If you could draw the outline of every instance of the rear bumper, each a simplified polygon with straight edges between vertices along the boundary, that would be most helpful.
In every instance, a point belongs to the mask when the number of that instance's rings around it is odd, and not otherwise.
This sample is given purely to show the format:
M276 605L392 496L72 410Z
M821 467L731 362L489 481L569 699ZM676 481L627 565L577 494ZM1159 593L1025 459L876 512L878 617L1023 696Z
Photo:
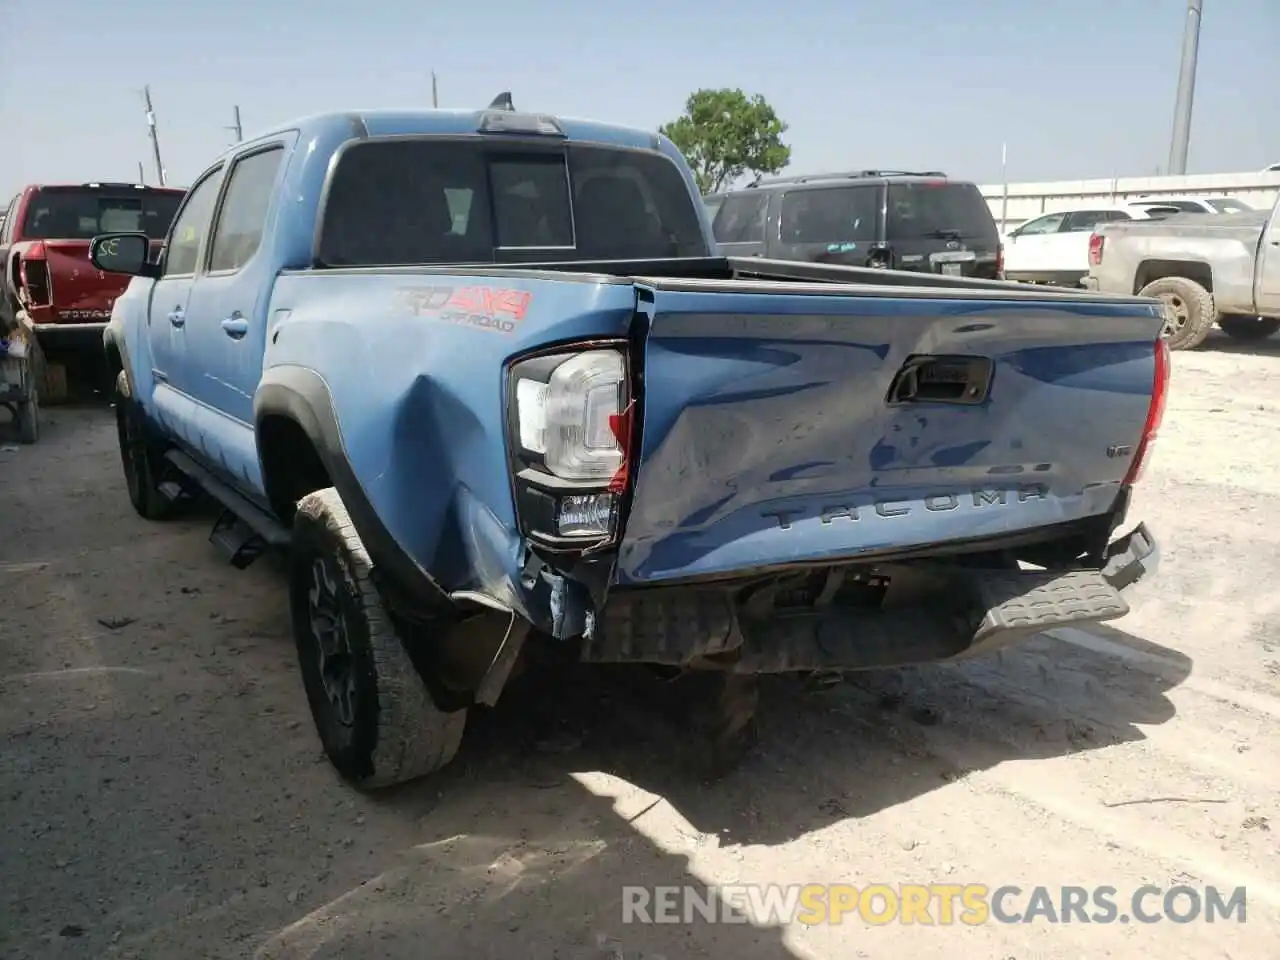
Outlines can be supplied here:
M1082 286L1087 274L1085 270L1013 271L1006 270L1006 279L1011 281L1069 287L1075 287Z
M81 322L41 322L37 320L34 325L34 329L41 346L47 350L53 348L84 350L102 350L103 335L107 325L107 321Z
M1058 572L970 569L949 565L885 564L891 584L883 607L836 606L819 600L802 608L753 615L728 587L634 589L611 594L595 635L583 641L582 659L597 662L646 662L754 673L848 671L957 660L985 654L1052 629L1098 623L1123 617L1130 610L1120 591L1157 572L1159 548L1144 524L1111 544L1103 569ZM904 587L895 595L899 575Z

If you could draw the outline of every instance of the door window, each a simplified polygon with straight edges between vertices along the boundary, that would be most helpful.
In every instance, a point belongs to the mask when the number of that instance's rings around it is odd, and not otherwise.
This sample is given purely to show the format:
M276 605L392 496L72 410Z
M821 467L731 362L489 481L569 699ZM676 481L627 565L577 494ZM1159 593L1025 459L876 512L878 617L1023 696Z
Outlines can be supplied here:
M1038 218L1029 222L1016 230L1014 235L1019 237L1024 236L1049 234L1058 232L1066 216L1066 213L1057 213Z
M226 191L212 239L209 266L209 272L237 271L249 261L260 246L277 172L284 154L283 148L279 146L238 159L232 168Z
M768 194L758 193L749 193L729 196L722 203L714 219L713 232L718 243L764 242L768 202Z
M164 277L190 275L195 272L201 247L208 233L223 171L220 165L197 183L188 194L186 201L173 224L165 254L163 270Z

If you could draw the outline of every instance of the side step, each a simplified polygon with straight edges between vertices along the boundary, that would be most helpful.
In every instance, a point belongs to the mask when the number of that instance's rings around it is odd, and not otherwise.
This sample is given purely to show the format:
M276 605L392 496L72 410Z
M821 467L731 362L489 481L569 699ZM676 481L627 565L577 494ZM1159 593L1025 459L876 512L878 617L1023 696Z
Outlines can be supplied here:
M834 670L850 671L963 659L988 654L999 648L1059 627L1107 621L1124 616L1130 609L1118 591L1097 571L1062 572L969 570L953 579L954 590L938 597L938 604L918 603L896 609L872 610L841 609L780 615L769 619L739 621L743 642L738 660L726 666L736 672L757 673Z
M233 566L243 570L269 547L284 547L290 543L290 531L275 518L253 504L183 452L169 449L164 456L177 469L194 480L206 492L225 507L215 522L209 538L211 542L225 553Z

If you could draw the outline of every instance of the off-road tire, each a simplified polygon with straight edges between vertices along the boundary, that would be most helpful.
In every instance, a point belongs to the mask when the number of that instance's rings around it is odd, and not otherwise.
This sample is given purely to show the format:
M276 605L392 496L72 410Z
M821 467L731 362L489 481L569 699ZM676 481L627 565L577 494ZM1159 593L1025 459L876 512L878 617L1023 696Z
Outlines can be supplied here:
M293 630L303 682L319 738L332 765L345 780L364 791L416 779L440 769L451 761L459 749L467 718L466 709L451 712L440 709L414 666L371 579L372 563L336 490L330 487L307 495L298 503L293 526L289 568L289 589ZM321 671L320 648L312 627L309 598L318 561L334 584L355 683L351 723L345 726L327 693Z
M1142 296L1159 298L1185 316L1185 322L1171 331L1166 329L1163 334L1171 350L1187 350L1196 348L1203 343L1218 318L1212 294L1202 286L1194 281L1183 277L1165 277L1148 284L1138 294Z
M38 442L39 436L39 405L37 396L33 391L28 400L15 405L15 420L18 430L20 442L24 444L34 444Z
M689 675L689 688L684 695L696 695L689 718L692 735L688 742L690 766L695 773L708 780L719 779L733 772L756 746L758 739L756 716L759 700L758 680L755 676L715 671L699 672Z
M1280 318L1268 318L1229 314L1218 317L1218 325L1223 332L1233 339L1244 341L1259 341L1267 339L1280 330Z
M116 377L113 401L115 412L119 450L130 503L141 517L150 520L163 520L172 512L172 501L160 491L159 484L165 472L162 452L151 436L140 410L132 397L126 375L122 369Z

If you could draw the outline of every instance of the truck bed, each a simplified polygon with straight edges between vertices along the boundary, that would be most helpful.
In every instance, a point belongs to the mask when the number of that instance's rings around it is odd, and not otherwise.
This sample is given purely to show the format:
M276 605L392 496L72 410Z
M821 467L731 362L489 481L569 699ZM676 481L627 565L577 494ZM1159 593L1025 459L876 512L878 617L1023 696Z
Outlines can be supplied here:
M837 265L738 257L710 257L637 260L531 262L466 266L425 266L316 269L325 274L397 276L431 275L557 279L592 281L644 279L648 282L677 283L684 281L729 282L773 282L787 285L777 289L781 292L797 292L796 284L819 285L839 284L844 287L873 288L864 290L841 289L840 293L898 297L979 296L984 299L1047 300L1086 300L1090 302L1150 303L1146 299L1053 288L1034 288L1012 282ZM312 271L285 271L291 274L304 274Z

